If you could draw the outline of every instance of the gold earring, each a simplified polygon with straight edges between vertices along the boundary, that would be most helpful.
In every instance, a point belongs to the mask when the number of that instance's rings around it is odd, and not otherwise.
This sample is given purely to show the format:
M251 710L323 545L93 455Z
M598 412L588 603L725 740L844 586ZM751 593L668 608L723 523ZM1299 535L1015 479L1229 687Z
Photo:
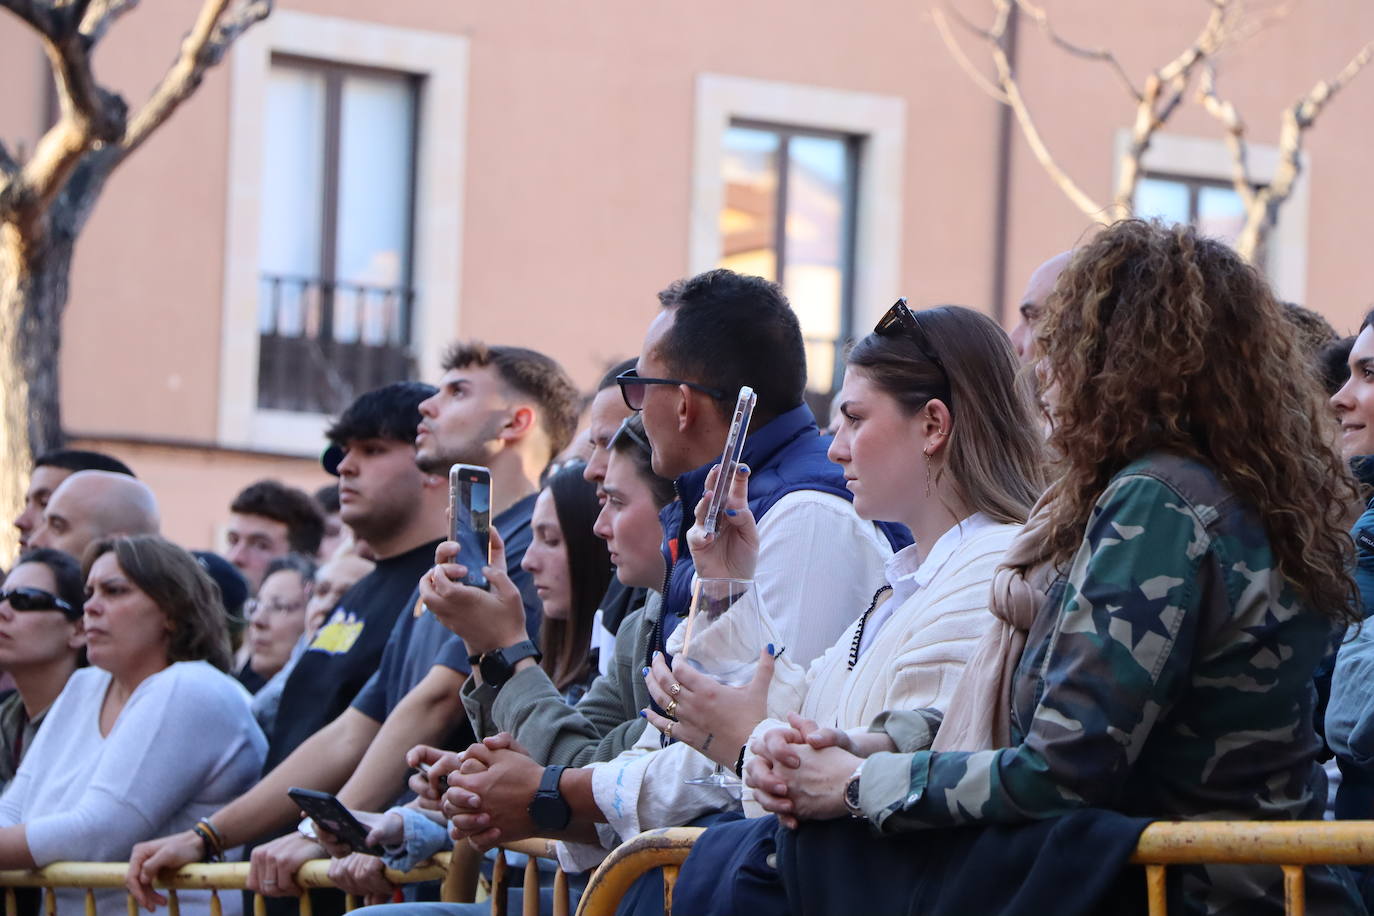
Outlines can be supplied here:
M925 453L926 465L925 497L930 498L932 484L931 471L931 455L927 450Z

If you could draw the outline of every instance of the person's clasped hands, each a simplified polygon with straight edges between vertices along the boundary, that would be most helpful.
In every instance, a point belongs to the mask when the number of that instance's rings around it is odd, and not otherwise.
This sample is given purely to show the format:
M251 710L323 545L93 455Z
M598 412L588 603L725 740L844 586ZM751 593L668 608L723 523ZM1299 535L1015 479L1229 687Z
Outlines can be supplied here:
M886 734L863 732L852 733L833 728L822 728L815 722L793 713L788 716L790 727L771 729L755 741L750 749L754 755L745 768L745 783L754 790L756 799L764 809L777 815L783 826L795 829L801 820L824 820L847 816L848 810L844 801L845 786L864 758L881 751L894 751L895 747Z
M439 543L435 555L436 565L420 579L419 590L424 606L450 630L463 639L470 654L475 655L517 644L527 639L524 610L520 594L506 572L506 560L503 542L496 528L490 530L491 543L490 564L481 571L490 585L488 590L463 583L468 571L466 566L453 562L459 554L460 546L452 540Z

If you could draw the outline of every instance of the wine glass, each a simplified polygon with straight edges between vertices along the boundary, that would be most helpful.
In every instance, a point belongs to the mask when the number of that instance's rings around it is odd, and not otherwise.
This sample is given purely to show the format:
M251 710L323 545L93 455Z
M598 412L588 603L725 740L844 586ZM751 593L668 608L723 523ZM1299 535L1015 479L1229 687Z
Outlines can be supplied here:
M763 612L753 579L707 578L696 579L679 657L694 668L726 686L738 687L749 683L754 675L760 652L768 639L763 622ZM738 797L743 783L717 763L711 775L686 779L687 784L717 786Z

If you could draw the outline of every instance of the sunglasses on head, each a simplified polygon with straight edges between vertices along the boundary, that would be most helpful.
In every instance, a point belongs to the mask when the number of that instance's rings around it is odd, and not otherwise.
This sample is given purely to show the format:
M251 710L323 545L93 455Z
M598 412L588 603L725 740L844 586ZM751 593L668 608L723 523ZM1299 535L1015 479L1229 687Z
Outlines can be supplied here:
M900 297L889 309L875 325L873 333L882 336L888 336L903 333L911 339L923 356L938 368L944 377L947 390L952 385L948 371L937 353L933 343L922 327L917 316L907 305L907 297Z
M636 369L630 369L616 377L615 381L619 386L626 405L632 410L637 411L642 410L648 385L684 385L718 400L725 400L726 396L724 392L688 381L678 379L648 378L639 376Z
M647 454L652 454L652 448L646 437L637 432L631 424L633 417L627 417L620 425L616 432L610 438L608 445L614 447L623 440L628 440Z
M69 618L74 619L81 616L81 612L72 607L70 603L51 593L40 589L25 587L20 587L6 591L0 591L0 603L8 602L12 610L17 612L40 611L59 611Z

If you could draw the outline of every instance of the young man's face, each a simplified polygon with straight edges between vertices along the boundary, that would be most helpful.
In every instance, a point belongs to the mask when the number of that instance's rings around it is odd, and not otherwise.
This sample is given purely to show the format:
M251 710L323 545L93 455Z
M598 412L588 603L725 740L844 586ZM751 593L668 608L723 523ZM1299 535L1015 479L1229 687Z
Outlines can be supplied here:
M412 444L382 438L350 440L342 444L344 455L338 466L341 520L350 527L358 538L375 545L388 542L414 518L420 508L423 489L424 474L417 465L416 450Z
M257 515L232 512L226 535L227 545L226 559L237 568L247 581L251 593L256 594L263 578L266 568L272 560L290 552L287 523Z
M605 478L609 456L609 442L625 419L631 412L626 405L617 384L596 393L588 409L588 432L592 448L584 473L585 479L594 484L600 484Z
M415 461L425 472L446 475L453 464L460 463L486 466L495 450L496 440L511 417L510 393L493 368L474 366L446 371L439 384L439 391L418 405L422 418L417 430Z
M15 527L19 530L21 551L28 548L30 535L42 524L44 510L52 494L63 481L74 472L67 469L53 466L42 466L34 469L25 498L24 510L14 520Z
M1342 453L1347 460L1355 457L1374 454L1374 327L1366 327L1358 336L1352 348L1349 359L1350 375L1345 383L1330 400L1340 425Z

